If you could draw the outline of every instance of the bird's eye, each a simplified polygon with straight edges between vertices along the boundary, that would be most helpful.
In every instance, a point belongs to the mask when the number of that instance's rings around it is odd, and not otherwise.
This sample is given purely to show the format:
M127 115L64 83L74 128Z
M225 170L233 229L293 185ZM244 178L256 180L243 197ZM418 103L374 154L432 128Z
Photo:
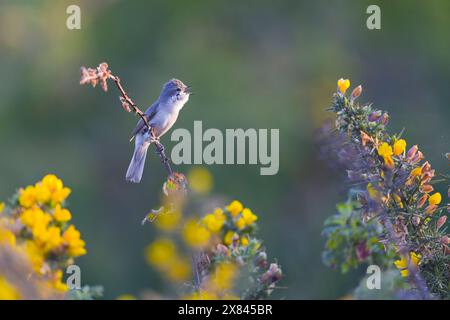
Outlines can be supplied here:
M179 88L177 88L176 91L179 92L182 90Z

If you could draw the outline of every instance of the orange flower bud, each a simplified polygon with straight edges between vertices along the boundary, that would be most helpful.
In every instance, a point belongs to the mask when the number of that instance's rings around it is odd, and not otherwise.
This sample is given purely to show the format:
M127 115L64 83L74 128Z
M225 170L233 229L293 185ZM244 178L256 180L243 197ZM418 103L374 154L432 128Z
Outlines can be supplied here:
M427 185L423 185L420 187L420 191L423 193L429 193L433 191L434 189L431 185L425 184Z
M351 94L351 98L354 99L358 98L361 95L362 91L362 86L360 85L355 88L354 89Z

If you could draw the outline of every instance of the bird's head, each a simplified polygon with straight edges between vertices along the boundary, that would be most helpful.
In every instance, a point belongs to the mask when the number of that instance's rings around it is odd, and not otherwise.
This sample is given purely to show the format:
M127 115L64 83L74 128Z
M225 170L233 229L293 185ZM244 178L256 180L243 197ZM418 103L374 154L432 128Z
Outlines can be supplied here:
M172 103L180 102L184 104L189 98L190 93L191 95L190 87L186 85L181 81L177 79L172 79L165 83L161 92L160 96L160 100L167 102Z

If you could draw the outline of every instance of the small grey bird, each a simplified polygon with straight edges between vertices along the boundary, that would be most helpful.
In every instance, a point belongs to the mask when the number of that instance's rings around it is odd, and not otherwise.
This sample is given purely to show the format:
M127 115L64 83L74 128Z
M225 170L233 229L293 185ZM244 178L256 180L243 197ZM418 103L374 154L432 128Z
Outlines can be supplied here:
M151 127L152 127L155 135L158 139L168 131L173 125L176 122L179 112L188 100L191 93L190 88L181 81L177 79L170 79L163 87L159 97L146 111L145 114ZM135 183L139 183L142 177L147 151L151 143L151 136L143 120L140 119L132 133L132 138L135 137L135 150L126 174L126 180Z

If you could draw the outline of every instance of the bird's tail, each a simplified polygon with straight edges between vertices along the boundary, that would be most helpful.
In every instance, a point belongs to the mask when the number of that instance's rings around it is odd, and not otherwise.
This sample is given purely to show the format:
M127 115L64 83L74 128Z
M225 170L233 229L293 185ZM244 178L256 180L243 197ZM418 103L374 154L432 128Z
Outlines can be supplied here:
M143 144L137 144L134 151L133 156L129 165L126 175L126 180L135 183L139 183L142 177L143 173L146 156L149 145L147 142Z

